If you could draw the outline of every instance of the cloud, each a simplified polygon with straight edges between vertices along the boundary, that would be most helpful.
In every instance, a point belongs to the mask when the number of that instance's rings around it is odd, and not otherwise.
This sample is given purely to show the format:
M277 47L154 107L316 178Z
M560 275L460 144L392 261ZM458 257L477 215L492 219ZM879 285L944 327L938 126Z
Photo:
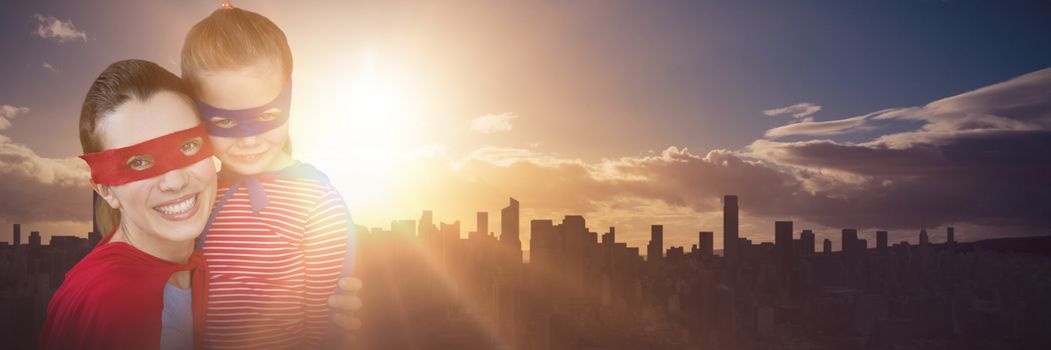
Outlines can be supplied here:
M14 118L19 115L29 113L30 109L26 107L21 107L4 104L0 106L0 130L11 128L11 124L10 120Z
M741 154L769 163L797 176L811 193L825 193L840 199L840 203L816 201L796 206L808 218L831 225L849 223L911 227L963 222L982 225L1039 228L1051 228L1051 185L1045 174L1051 173L1051 102L1047 97L1051 89L1051 69L1044 69L973 91L935 101L923 106L882 110L867 115L820 123L800 123L768 130L766 136L803 135L827 135L876 127L875 123L893 123L910 122L917 127L879 136L867 142L851 143L828 140L812 140L793 142L755 141ZM836 217L820 218L820 212L835 213Z
M715 150L700 154L674 146L655 154L614 158L591 162L529 149L485 148L472 153L447 175L458 185L443 188L472 203L499 203L500 197L513 195L542 215L577 213L619 226L618 220L602 211L646 213L650 223L675 222L690 230L709 229L719 231L719 226L711 227L711 216L718 215L722 194L738 194L746 220L762 235L769 234L768 219L786 219L829 232L844 227L897 230L956 225L982 228L984 234L1046 232L1051 225L1051 185L1046 174L1051 174L1051 128L1045 126L1051 106L1037 91L1050 91L1051 75L1042 71L941 100L923 106L887 109L831 122L803 122L768 133L775 138L785 135L818 136L868 129L895 131L858 143L819 139L785 142L761 139L740 150ZM647 218L636 215L626 219L641 230ZM907 122L894 128L876 129L889 122ZM679 208L663 215L651 208Z
M840 134L860 130L865 126L866 115L838 120L817 122L811 121L807 121L786 125L768 130L764 134L765 137L772 138L777 138L791 136L823 136Z
M819 105L807 102L802 102L790 106L772 109L764 110L762 114L773 117L780 116L790 116L797 119L806 118L820 111L823 108Z
M43 68L55 73L58 73L58 70L48 62L43 62L41 66Z
M0 134L0 179L0 199L0 220L17 222L62 221L85 221L91 219L91 190L88 184L89 173L86 164L76 158L47 158L39 156L25 145L14 143L6 136Z
M48 16L36 14L31 17L37 22L37 27L33 34L46 39L52 39L62 43L76 40L87 41L87 33L76 28L70 20L64 21L52 16Z
M1051 130L1051 101L1048 97L1051 92L1051 68L1047 68L969 92L932 102L924 106L892 110L873 117L872 121L917 121L923 123L922 128L910 132L885 135L875 141L895 147L906 147L914 143L937 143L951 140L961 135L969 135L1003 131L1022 131Z
M776 138L790 136L824 136L876 129L889 123L918 122L920 127L909 131L886 134L873 141L875 145L901 148L916 143L929 143L950 142L958 136L1004 131L1031 131L1051 129L1051 99L1047 98L1051 92L1051 68L1047 68L972 91L938 100L923 106L884 109L864 115L829 121L815 122L808 120L771 129L765 132L765 137Z
M5 135L0 135L0 202L0 221L22 222L85 221L91 218L91 190L88 184L89 172L87 165L77 158L51 158L41 157L28 147L22 144L15 143ZM30 112L29 108L0 104L0 129L10 128L10 119Z
M511 131L513 127L511 121L517 118L517 116L511 113L501 113L499 114L489 114L473 119L470 123L471 130L481 133L486 134Z

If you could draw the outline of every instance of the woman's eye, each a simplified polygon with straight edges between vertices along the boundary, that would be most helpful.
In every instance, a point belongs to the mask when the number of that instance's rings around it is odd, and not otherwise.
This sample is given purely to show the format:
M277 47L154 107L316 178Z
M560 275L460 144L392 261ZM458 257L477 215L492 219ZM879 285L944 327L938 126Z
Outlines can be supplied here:
M215 126L226 129L231 128L237 125L237 121L231 119L220 117L211 117L210 122Z
M139 171L147 169L154 165L154 158L149 155L138 155L132 157L128 159L127 164L131 169Z
M191 156L197 153L200 149L203 141L201 137L195 137L186 141L180 145L179 149L183 154L187 156Z
M259 121L265 122L274 120L278 119L281 115L281 110L277 108L270 108L259 115L257 119Z

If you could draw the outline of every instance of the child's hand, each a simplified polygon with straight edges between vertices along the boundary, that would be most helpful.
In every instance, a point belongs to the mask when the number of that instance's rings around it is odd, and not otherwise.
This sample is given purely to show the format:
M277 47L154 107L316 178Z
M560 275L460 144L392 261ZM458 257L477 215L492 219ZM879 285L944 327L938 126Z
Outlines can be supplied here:
M362 281L354 277L347 277L339 279L338 288L351 293L349 294L335 294L329 297L328 304L332 308L338 311L333 314L333 321L345 329L348 333L347 344L354 344L356 341L356 333L361 327L361 321L352 313L362 307L362 300L356 295L362 286Z

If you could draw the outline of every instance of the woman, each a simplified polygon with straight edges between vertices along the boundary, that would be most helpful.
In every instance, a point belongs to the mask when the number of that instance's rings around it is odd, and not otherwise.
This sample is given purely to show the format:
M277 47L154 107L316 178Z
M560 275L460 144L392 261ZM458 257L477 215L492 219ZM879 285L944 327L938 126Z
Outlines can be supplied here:
M155 64L140 60L128 60L111 64L93 83L84 101L79 124L84 159L90 165L92 186L103 202L97 203L96 220L107 234L99 245L71 270L49 304L48 318L39 338L43 349L174 349L201 348L201 334L206 296L206 274L200 252L193 250L195 240L206 223L215 198L216 176L208 135L199 121L194 103L186 86L179 78ZM340 311L332 315L352 339L361 322L350 314L362 305L360 299L351 294L333 295L329 305ZM344 277L339 287L352 293L361 288L361 281Z
M47 349L133 349L188 348L200 342L192 336L202 326L205 274L200 253L194 251L194 242L207 221L215 198L216 174L207 134L199 120L189 91L179 78L153 63L139 60L127 60L111 64L93 83L84 101L80 118L80 137L85 159L90 166L92 187L105 202L95 214L100 221L116 223L99 245L71 270L49 304L48 317L40 338L41 347ZM193 308L164 306L188 305L192 302Z

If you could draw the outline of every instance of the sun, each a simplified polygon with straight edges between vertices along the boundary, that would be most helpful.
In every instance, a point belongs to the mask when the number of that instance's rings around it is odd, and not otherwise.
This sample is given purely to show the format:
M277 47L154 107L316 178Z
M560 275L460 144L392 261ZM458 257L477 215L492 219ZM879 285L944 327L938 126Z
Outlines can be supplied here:
M293 109L292 137L296 156L317 166L329 175L342 190L354 194L346 199L351 207L382 201L393 193L397 184L412 180L413 175L400 172L398 164L409 154L418 135L421 116L418 99L411 93L402 69L385 64L375 49L366 49L356 55L343 56L329 67L343 67L332 72L309 72L317 83L307 87L302 100L297 99ZM296 111L306 116L297 120Z

